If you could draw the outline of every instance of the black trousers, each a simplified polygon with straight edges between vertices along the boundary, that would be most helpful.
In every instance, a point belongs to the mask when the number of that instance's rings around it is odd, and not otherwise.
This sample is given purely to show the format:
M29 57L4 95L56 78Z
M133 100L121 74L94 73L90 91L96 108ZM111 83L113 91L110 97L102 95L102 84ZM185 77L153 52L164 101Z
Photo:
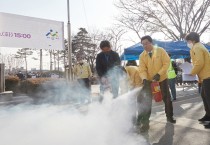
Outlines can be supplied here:
M87 89L90 89L90 83L89 78L83 78L81 79L77 79L80 85L81 85Z
M153 98L151 88L151 84L150 82L146 84L142 87L142 88L138 94L137 99L137 111L138 113L136 125L141 125L139 124L145 125L149 125L149 119L151 115L152 99Z
M147 110L142 112L138 115L137 122L137 126L139 123L143 123L141 124L145 125L149 124L149 119L151 115L152 98L152 94L150 86L150 84L146 84L148 85L144 86L140 92L139 96L137 98L137 102L145 102L142 104L147 104ZM168 118L172 118L173 116L173 108L172 104L171 97L169 90L169 88L168 79L163 80L165 81L160 82L160 87L163 99L164 105L165 103L165 109L166 117ZM145 95L146 97L143 96ZM137 108L138 110L138 107Z
M203 101L204 107L206 114L206 115L210 117L210 78L206 79L204 79L202 83L201 96Z
M161 94L162 92L163 101L165 105L165 109L166 117L169 118L173 117L173 108L172 104L171 97L169 90L168 79L166 79L158 84L160 84Z
M84 78L80 79L77 79L82 89L81 92L81 94L86 96L89 97L90 97L91 93L91 87L90 83L89 78Z

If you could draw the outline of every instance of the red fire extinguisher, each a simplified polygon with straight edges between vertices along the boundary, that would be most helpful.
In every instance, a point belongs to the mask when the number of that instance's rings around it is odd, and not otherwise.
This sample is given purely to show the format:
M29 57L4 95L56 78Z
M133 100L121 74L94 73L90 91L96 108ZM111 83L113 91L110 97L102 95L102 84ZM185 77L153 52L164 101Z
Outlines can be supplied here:
M159 82L153 81L151 84L151 88L152 92L155 102L159 102L162 101L162 94L160 88Z

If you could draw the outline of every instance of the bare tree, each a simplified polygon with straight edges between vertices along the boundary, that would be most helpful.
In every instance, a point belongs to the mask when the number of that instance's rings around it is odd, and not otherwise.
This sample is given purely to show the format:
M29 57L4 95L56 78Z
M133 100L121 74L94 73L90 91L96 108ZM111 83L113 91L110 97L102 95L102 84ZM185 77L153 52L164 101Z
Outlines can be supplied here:
M15 61L16 63L14 56L15 55L9 54L1 54L1 63L4 63L6 68L10 69L9 70L9 74L11 70L13 68L15 68Z
M121 28L122 28L130 32L135 32L133 33L137 35L139 39L141 39L141 35L140 33L144 28L143 29L144 21L143 19L138 19L140 18L135 16L137 15L126 14L122 14L121 17L117 18L116 18L119 23L116 25L119 26ZM132 38L131 41L133 41Z
M67 57L66 53L67 55L67 50L57 50L57 56L56 60L57 60L58 71L62 71L60 69L60 63L61 65L62 63L65 70L65 65Z
M15 68L17 69L21 67L24 62L23 58L19 57L18 55L14 55L15 61Z
M50 58L50 71L52 71L52 66L53 68L52 64L53 66L52 57L53 50L49 50Z
M61 56L60 55L61 59L63 59L62 63L63 63L64 66L63 66L66 72L66 68L68 60L68 42L65 38L64 43L65 47L63 51L62 49L60 52Z
M122 46L122 38L123 36L126 32L126 30L122 28L121 27L120 29L118 25L114 25L113 27L108 28L104 31L94 30L91 34L91 38L94 39L94 44L98 45L99 47L99 45L102 40L106 40L110 41L111 44L114 51L119 51Z
M110 28L108 28L108 33L107 31L108 35L106 36L110 37L110 41L112 45L114 51L120 51L120 50L122 46L121 41L122 43L122 37L126 32L127 31L123 29L118 27L119 26L114 26Z
M88 60L89 58L89 62L92 72L94 72L94 70L95 64L94 66L96 59L96 57L100 49L98 46L99 42L100 41L98 37L98 33L97 32L95 33L91 33L90 35L92 42L92 50L91 51Z
M18 50L16 56L15 54L15 58L24 58L25 62L26 72L27 75L27 56L28 56L33 54L33 50L32 52L29 48L23 48Z
M10 74L11 69L15 67L14 63L15 65L15 59L13 55L11 54L10 53L7 57L7 64L9 71Z
M52 53L53 57L53 61L54 69L55 71L57 66L56 67L56 62L57 58L56 60L57 56L57 50L53 50Z
M120 22L123 26L133 30L134 31L139 30L135 28L141 28L145 32L149 32L153 33L157 32L161 32L165 34L166 38L174 40L182 40L186 33L193 31L199 33L201 36L209 28L210 22L210 0L120 0L115 4L119 9L123 11L123 13L121 17Z
M36 50L38 49L34 49L33 52L36 52L39 56L39 58L35 57L32 57L33 60L39 60L39 65L40 67L39 70L41 74L43 70L43 51L45 50L41 49Z

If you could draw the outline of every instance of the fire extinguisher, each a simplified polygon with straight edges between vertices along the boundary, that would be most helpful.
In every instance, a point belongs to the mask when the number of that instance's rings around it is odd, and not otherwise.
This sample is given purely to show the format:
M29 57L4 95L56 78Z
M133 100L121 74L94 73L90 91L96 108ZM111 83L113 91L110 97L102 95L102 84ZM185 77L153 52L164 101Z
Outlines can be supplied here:
M160 88L159 82L153 81L151 84L151 88L152 92L155 102L159 102L162 101L162 94Z

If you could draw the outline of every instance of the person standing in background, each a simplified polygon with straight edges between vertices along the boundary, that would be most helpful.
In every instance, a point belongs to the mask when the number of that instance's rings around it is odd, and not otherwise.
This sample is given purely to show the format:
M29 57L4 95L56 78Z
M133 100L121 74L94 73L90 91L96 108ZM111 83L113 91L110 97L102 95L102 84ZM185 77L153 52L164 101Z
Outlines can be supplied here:
M20 70L17 75L17 76L21 81L24 80L24 76Z
M185 38L187 42L187 44L190 49L190 55L192 60L193 66L190 75L194 76L197 74L200 82L202 83L201 90L201 96L203 100L205 110L205 114L202 118L198 120L199 122L204 123L207 121L210 121L210 55L206 47L201 43L200 42L200 37L198 33L194 32L189 32L191 33L187 34ZM206 126L204 127L210 129L210 123L207 124L203 126Z
M90 95L91 91L90 93L91 90L90 77L92 77L92 74L90 66L88 63L85 63L83 58L81 55L77 56L77 65L76 63L73 69L73 73L74 72L76 78L80 85L81 86L85 88L85 93L87 90L87 93L82 94L86 96L87 95L88 100L90 103ZM84 97L83 95L82 97Z
M172 100L176 100L176 82L177 70L177 66L175 62L170 59L170 64L168 70L168 76L169 86L171 93L171 98ZM171 54L167 54L169 55L170 58L171 56Z
M113 98L114 98L118 97L119 85L119 71L121 71L119 67L121 63L120 58L117 52L116 52L111 49L111 45L109 41L105 40L100 42L100 47L102 51L97 55L96 60L96 70L99 77L101 83L100 87L101 97L101 102L103 99L103 94L105 90L105 87L104 82L108 82L110 84L111 88L111 93L113 94Z

